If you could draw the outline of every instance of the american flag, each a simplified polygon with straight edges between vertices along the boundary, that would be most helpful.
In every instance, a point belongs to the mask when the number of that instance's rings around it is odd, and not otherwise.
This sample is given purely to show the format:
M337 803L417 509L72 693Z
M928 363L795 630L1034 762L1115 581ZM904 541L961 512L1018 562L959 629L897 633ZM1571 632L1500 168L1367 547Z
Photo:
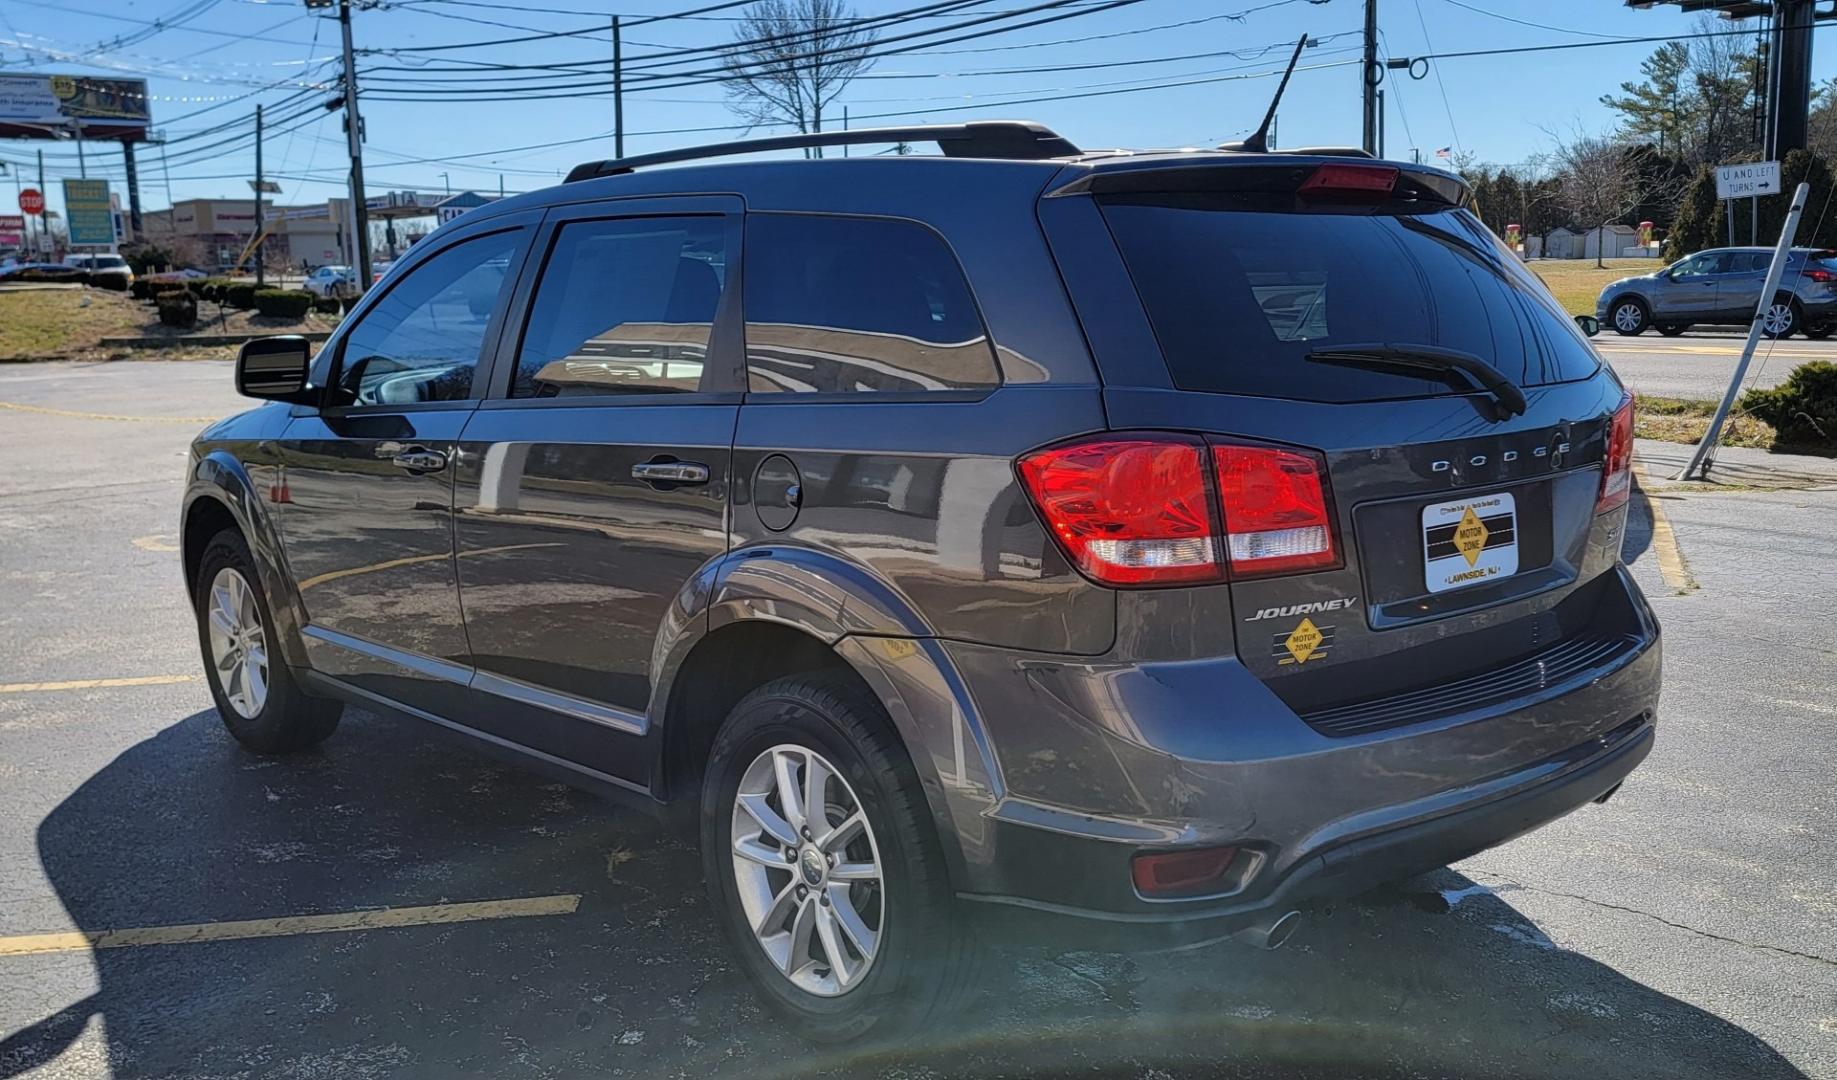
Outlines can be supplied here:
M1435 150L1435 157L1442 158L1447 158L1451 156L1452 149L1449 145Z

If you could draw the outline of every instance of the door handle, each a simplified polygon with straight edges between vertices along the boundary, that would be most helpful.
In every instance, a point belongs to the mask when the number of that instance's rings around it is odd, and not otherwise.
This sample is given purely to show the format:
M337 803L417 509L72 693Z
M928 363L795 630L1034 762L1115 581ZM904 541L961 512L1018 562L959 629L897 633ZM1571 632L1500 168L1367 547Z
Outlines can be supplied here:
M691 484L702 484L708 482L711 474L708 466L700 463L681 461L654 461L633 465L631 473L634 478L648 483Z
M391 459L393 464L408 471L418 473L434 472L445 468L448 461L447 454L417 446L411 446L399 452Z

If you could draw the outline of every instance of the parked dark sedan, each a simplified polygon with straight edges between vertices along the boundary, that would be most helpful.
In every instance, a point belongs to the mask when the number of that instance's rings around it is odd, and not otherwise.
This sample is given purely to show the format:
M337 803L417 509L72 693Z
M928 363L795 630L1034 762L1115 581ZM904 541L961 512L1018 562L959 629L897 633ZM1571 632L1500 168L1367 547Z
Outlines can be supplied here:
M35 283L40 282L81 284L89 280L89 271L82 267L63 263L32 262L18 264L0 271L0 283Z

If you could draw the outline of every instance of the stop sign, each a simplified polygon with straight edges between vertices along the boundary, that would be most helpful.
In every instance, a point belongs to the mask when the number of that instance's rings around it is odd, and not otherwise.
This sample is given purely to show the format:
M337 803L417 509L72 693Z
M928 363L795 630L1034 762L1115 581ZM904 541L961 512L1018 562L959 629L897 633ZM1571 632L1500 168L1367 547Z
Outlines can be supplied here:
M28 188L21 191L18 196L18 204L23 213L31 215L39 215L43 213L45 206L43 194L36 189Z

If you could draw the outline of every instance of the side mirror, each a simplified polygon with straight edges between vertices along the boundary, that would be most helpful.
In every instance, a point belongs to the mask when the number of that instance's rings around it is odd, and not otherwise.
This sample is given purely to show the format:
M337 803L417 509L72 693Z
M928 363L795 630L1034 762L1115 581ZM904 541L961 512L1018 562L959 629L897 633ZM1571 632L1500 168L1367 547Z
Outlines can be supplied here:
M277 335L249 339L239 350L235 370L236 390L249 397L309 404L308 381L312 352L312 344L300 335Z
M1600 321L1593 315L1576 315L1573 320L1586 336L1593 337L1600 332Z

